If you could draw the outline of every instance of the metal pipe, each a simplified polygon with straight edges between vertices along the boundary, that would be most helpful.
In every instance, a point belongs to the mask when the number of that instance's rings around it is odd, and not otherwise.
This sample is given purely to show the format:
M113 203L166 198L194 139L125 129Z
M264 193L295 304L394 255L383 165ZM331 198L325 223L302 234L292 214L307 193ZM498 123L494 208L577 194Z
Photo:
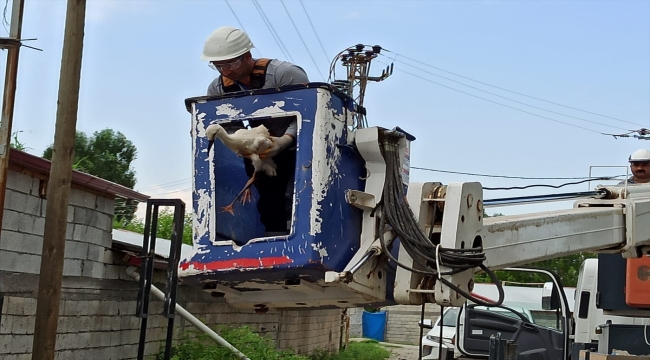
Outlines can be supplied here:
M353 274L374 256L378 254L376 250L370 250L361 258L359 262L352 267L349 271L349 273Z
M181 306L176 303L175 309L178 314L200 330L205 333L220 345L232 351L239 360L251 360L224 339ZM164 293L152 284L151 287L151 293L160 300L164 301L165 297ZM140 275L135 267L128 267L126 271L128 275L139 281Z
M598 190L594 191L578 192L556 194L538 195L518 197L491 199L485 199L483 203L485 207L507 206L514 205L519 205L542 202L567 200L590 197L601 198L606 193L602 190Z

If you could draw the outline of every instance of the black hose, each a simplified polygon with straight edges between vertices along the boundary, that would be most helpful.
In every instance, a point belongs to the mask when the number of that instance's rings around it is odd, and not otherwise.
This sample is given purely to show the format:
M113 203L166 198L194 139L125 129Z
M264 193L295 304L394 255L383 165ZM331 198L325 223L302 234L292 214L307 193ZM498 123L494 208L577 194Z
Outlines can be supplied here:
M396 135L386 134L381 146L387 169L386 176L382 198L375 210L375 216L379 218L377 222L376 233L380 240L382 250L388 258L399 266L409 271L428 276L434 276L444 284L464 297L478 304L486 306L493 306L502 304L504 293L501 283L493 272L482 264L486 258L481 247L462 249L444 248L433 243L420 227L410 207L406 201L400 172L401 168L398 143L400 138ZM499 300L495 303L485 301L466 292L442 277L444 275L451 275L477 267L485 271L497 287L499 294ZM419 269L412 268L401 263L391 255L383 235L387 224L388 225L412 259ZM441 273L438 266L452 269Z

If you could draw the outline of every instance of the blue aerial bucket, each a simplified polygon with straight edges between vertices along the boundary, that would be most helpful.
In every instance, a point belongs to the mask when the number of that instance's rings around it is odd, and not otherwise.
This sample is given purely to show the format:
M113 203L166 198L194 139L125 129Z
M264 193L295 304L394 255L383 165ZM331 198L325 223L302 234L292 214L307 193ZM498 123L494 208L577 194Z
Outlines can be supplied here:
M390 272L382 268L372 272L376 286L369 287L339 276L353 260L360 247L364 210L350 204L349 194L353 191L364 192L368 176L381 176L370 173L357 146L357 125L353 116L357 107L352 98L328 84L310 83L279 88L248 91L218 96L210 96L186 99L186 104L192 115L193 165L193 252L179 264L179 276L185 284L198 287L216 297L222 297L233 306L263 312L271 308L285 309L337 307L344 308L391 302L394 281ZM257 207L259 195L253 186L251 202L235 204L231 211L224 211L249 179L242 159L217 139L209 152L206 130L211 124L219 124L225 127L288 120L296 121L297 127L294 180L289 184L291 199L287 218L288 232L279 234L267 233L262 225Z
M373 339L379 341L384 341L385 339L386 322L387 318L387 313L383 311L372 313L364 311L362 315L362 337Z

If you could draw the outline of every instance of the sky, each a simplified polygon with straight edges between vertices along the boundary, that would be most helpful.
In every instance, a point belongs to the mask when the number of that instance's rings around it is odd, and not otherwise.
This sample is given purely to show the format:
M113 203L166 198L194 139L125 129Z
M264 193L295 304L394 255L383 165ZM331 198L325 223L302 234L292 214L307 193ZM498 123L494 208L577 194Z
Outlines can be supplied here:
M369 84L365 100L370 126L401 127L418 138L412 143L411 166L462 173L531 178L587 178L591 166L621 166L617 168L594 168L594 176L624 174L628 155L638 148L650 148L650 141L606 136L650 127L650 0L580 1L464 1L250 0L88 0L77 129L88 134L107 128L122 132L139 150L133 166L137 174L136 190L155 197L179 197L190 203L192 160L190 130L191 118L184 105L184 98L204 95L209 82L218 74L199 59L205 39L214 29L226 25L245 28L256 47L252 55L289 60L303 67L313 82L327 79L330 60L340 51L357 43L377 44L388 50L375 60L373 76L392 61L395 73L383 82ZM21 49L13 129L31 154L40 156L53 141L66 3L59 0L25 0L23 38L38 38L26 44L43 50ZM506 187L539 184L557 185L575 180L508 179L412 169L411 181L479 181L486 187ZM483 192L486 199L588 190L600 182L562 187ZM543 205L487 209L488 213L499 212L507 214L572 207L570 201ZM261 14L266 17L282 41L276 42ZM7 25L0 30L7 37Z

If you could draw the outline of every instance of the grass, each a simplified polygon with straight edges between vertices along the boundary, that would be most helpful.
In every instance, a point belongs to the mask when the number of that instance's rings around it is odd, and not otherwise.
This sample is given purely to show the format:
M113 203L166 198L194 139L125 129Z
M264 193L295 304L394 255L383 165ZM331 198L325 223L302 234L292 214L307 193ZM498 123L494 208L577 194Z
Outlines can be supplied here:
M337 354L330 354L325 351L316 351L310 355L298 355L291 351L276 351L274 342L255 333L249 328L244 326L236 328L230 327L220 327L217 332L227 341L252 360L380 360L387 359L391 353L375 341L371 340L359 342L351 342L348 347ZM237 360L231 351L214 343L207 335L192 332L172 348L172 360ZM163 359L163 353L158 354L158 359Z
M346 349L328 359L328 358L323 360L381 360L386 359L390 356L390 352L382 347L377 341L371 340L365 340L367 341L355 342L351 342ZM322 359L314 359L318 360Z

